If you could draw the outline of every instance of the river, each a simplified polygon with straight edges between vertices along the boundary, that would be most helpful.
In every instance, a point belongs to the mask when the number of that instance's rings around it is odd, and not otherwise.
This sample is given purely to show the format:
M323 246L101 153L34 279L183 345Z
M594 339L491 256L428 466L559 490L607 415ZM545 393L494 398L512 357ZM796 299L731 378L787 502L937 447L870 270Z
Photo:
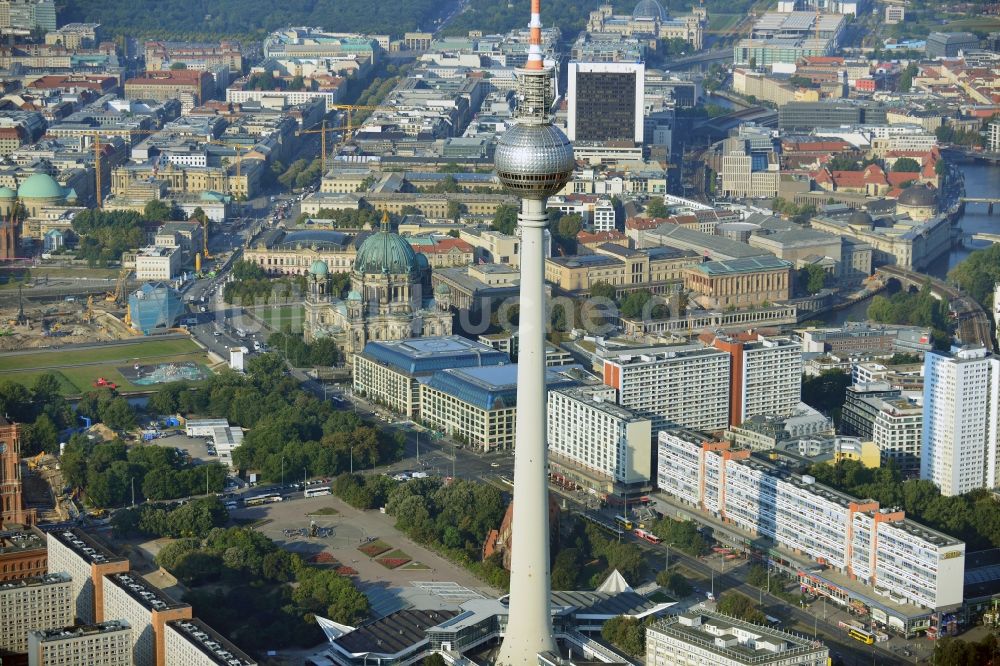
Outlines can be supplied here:
M1000 166L983 163L959 164L964 177L966 196L973 197L994 197L1000 195ZM969 234L981 232L1000 233L1000 210L995 209L994 215L988 215L986 204L969 204L958 225L964 233ZM960 245L955 245L948 254L941 257L930 266L928 273L939 278L945 278L948 271L968 256L973 250ZM848 320L855 321L865 320L869 301L863 301L844 309L829 313L821 319L832 325L839 325ZM988 248L989 242L976 242L977 247Z

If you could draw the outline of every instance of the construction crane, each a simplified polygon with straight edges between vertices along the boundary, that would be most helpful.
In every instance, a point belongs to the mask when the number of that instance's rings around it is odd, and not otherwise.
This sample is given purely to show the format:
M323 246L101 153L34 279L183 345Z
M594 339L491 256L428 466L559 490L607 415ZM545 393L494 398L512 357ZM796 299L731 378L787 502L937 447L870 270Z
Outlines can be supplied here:
M102 176L102 136L108 134L97 131L83 134L92 138L95 160L95 192L97 209L103 209ZM134 135L144 135L155 134L159 130L129 130L129 137L128 142L131 146L131 137Z
M234 149L236 153L236 176L239 180L241 176L241 164L242 158L240 151L248 152L252 149L242 146L236 145L222 141L214 140L210 141L205 141L202 143L224 146Z
M321 166L323 174L326 175L326 161L327 157L326 140L327 132L334 132L342 129L345 130L344 141L346 143L350 141L355 128L352 121L352 112L358 110L376 110L378 106L356 105L330 105L330 108L347 111L347 122L345 126L328 127L325 118L321 123L320 129L303 130L298 132L297 135L312 134L320 134L321 140Z
M119 273L118 277L116 281L114 291L106 293L106 301L115 303L120 306L124 303L127 283L127 279L130 273L130 269L122 269Z
M352 138L353 132L356 128L352 122L352 115L353 111L373 111L378 109L378 106L356 105L331 105L332 108L347 111L347 123L344 129L346 130L345 137L345 142L350 142Z
M203 235L202 259L210 259L212 258L209 252L208 245L208 238L209 234L208 227L210 221L207 215L203 215L203 218L196 220L202 225Z

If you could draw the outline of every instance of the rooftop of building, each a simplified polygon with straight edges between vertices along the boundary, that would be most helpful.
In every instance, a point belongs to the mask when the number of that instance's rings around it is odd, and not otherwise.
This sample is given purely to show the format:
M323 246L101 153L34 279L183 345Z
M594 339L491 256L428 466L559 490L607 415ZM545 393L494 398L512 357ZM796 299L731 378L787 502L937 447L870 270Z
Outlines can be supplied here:
M623 407L605 398L600 394L608 392L608 386L602 385L598 386L571 386L558 388L554 391L585 404L592 408L618 419L629 421L639 421L648 420Z
M116 556L109 550L99 544L81 530L77 528L71 528L67 530L58 530L47 532L47 536L54 539L77 554L89 564L102 564L127 561L125 557Z
M422 610L406 609L394 612L351 631L337 640L338 647L347 652L356 654L372 652L384 654L395 654L425 639L426 630L460 614L456 610Z
M199 648L208 658L221 666L255 666L256 662L238 648L199 619L194 618L183 620L175 620L167 624L177 631L191 643Z
M601 358L623 365L635 365L702 356L709 356L728 355L728 353L721 350L696 344L686 344L681 344L650 347L641 347L622 349L606 349L600 354Z
M35 550L42 550L46 548L44 535L36 530L21 530L7 529L0 533L0 555ZM0 416L0 426L7 424L7 420Z
M758 236L759 239L784 246L796 246L810 245L818 243L827 243L839 241L839 237L828 233L806 228L796 228L792 229L765 234Z
M424 374L448 368L484 366L493 366L510 363L509 356L488 346L456 335L448 336L429 337L390 341L369 342L361 355L369 359L409 374Z
M665 618L651 626L650 631L677 638L688 644L718 655L721 661L732 664L753 664L786 663L794 657L803 657L810 654L825 655L829 650L823 643L815 639L770 627L755 624L706 610L693 610L686 613Z
M425 385L443 392L483 410L510 408L516 406L517 382L518 368L517 364L478 367L450 368L434 373ZM546 387L553 388L563 386L585 380L590 377L580 365L564 365L546 368Z
M190 419L185 422L186 428L213 427L229 427L228 419L219 419L210 418L206 419Z
M148 246L141 249L138 254L139 257L167 257L176 252L178 248L172 247L158 246L152 245L154 246Z
M757 257L765 255L770 256L766 251L752 247L744 243L723 237L704 233L680 225L667 223L645 232L646 236L651 242L656 243L658 236L664 245L670 245L670 241L674 240L689 245L693 248L703 249L708 255L721 255L733 258Z
M61 572L51 573L39 576L0 582L0 593L7 592L13 590L65 583L69 583L72 580L68 573Z
M588 268L597 268L605 266L623 265L623 260L602 254L585 255L558 256L549 258L546 261L556 265L571 269Z
M485 283L473 274L479 269L495 265L487 264L478 266L442 268L434 269L433 278L446 283L462 291L472 294L507 294L516 293L518 289L516 274L511 281L493 285ZM516 273L516 269L511 270Z
M356 249L367 235L353 236L344 232L331 229L312 229L300 230L294 229L281 231L264 242L269 249L280 250L293 250L303 248L331 251L343 251L353 246Z
M183 84L187 85L198 84L209 76L207 72L192 70L183 69L179 70L160 70L148 71L143 75L132 78L125 81L125 85L172 85Z
M790 270L793 266L791 262L771 256L761 256L759 257L749 257L720 261L711 261L689 267L693 269L711 276L727 275L758 272L763 271Z
M119 587L146 609L152 611L162 611L180 608L189 607L189 604L177 602L168 596L161 590L152 585L138 574L126 573L116 573L105 576L109 581Z
M80 638L89 635L117 632L132 629L127 621L118 619L96 624L37 630L30 632L44 642L52 642Z

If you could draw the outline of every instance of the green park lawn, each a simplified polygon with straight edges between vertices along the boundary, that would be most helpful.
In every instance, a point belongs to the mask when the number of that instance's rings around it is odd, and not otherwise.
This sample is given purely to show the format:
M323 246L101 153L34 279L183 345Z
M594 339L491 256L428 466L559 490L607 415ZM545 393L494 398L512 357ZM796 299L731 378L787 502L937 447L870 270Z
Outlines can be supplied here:
M282 330L287 325L291 325L293 331L301 331L305 317L303 304L295 303L278 306L263 306L256 309L255 314L260 318L272 329L278 331Z
M939 29L946 32L965 31L975 30L977 32L988 32L1000 30L1000 17L990 16L978 16L956 20Z
M161 363L189 361L208 365L207 355L192 341L185 339L139 340L133 343L89 348L85 350L71 349L41 350L23 353L0 354L0 375L3 379L30 386L39 375L46 373L54 373L66 395L79 394L93 389L92 383L100 376L117 384L120 391L149 390L150 386L138 386L131 383L118 371L119 367L135 364L153 365Z
M711 33L723 32L731 29L737 25L745 16L736 14L712 14L709 19L707 31Z

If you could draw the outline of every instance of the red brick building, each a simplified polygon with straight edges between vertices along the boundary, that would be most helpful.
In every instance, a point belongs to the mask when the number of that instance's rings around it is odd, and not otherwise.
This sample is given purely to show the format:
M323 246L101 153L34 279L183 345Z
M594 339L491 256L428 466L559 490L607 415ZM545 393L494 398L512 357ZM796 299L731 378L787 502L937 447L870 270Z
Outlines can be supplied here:
M10 422L0 415L0 527L5 527L11 524L24 525L34 524L34 511L25 510L22 492L22 483L20 463L20 425Z

